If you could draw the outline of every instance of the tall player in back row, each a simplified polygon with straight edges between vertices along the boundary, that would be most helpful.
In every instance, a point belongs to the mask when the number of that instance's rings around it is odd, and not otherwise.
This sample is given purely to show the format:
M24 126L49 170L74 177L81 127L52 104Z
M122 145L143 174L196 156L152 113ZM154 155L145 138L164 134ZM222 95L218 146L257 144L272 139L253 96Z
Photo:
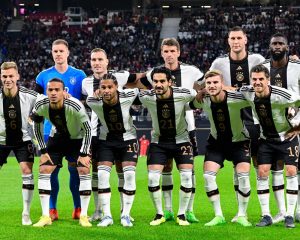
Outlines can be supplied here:
M270 39L269 47L271 58L266 60L263 64L270 72L270 84L276 86L284 88L289 90L297 95L300 95L300 62L297 60L292 60L288 54L289 52L288 39L282 34L276 32ZM282 222L285 218L286 212L284 190L283 162L278 162L277 165L272 165L272 182L273 190L279 211L277 215L273 217L273 223ZM300 221L300 195L298 191L298 200L295 218L296 221ZM299 172L298 175L298 183L300 179ZM300 166L299 164L298 170Z
M22 175L22 188L23 202L22 225L31 225L32 223L30 216L30 209L34 188L34 182L32 170L34 159L34 147L32 143L30 134L28 130L29 128L28 118L34 106L38 94L33 91L17 85L17 82L20 77L18 72L18 68L15 62L4 62L1 66L1 82L3 87L0 93L0 168L5 163L7 158L11 151L13 151L19 164Z
M227 86L239 87L250 84L250 78L249 73L252 67L264 61L264 57L259 54L255 54L248 52L246 48L247 42L247 36L245 31L240 27L236 26L236 27L231 28L228 34L228 44L230 48L228 55L225 55L214 60L210 68L211 70L214 69L219 70L222 72L224 79L224 85ZM257 121L252 115L252 111L250 107L242 110L242 116L245 125L249 133L251 141L250 142L251 156L255 166L256 166L256 155L258 146L259 130L259 126ZM238 177L236 171L234 174L234 187L236 192L236 196L238 196ZM232 222L236 222L237 218L237 214L232 220Z
M203 78L203 73L195 66L186 64L179 61L180 53L180 46L177 40L173 38L164 38L161 44L161 55L164 61L163 66L171 71L173 77L172 81L173 86L179 87L183 87L189 89L193 89L195 85L199 81ZM162 188L165 206L165 210L164 213L166 220L174 219L174 215L172 205L172 196L173 182L172 175L173 159L169 159L162 173ZM192 110L186 110L186 120L188 124L188 129L190 140L193 146L193 152L194 156L198 155L194 115ZM193 184L191 197L187 208L186 217L189 222L198 222L198 220L195 216L193 210L194 198L195 194L196 182L194 171L192 180ZM141 82L147 86L152 86L151 74L153 70L150 70L147 74L147 81L143 81Z
M90 59L90 63L93 73L94 74L82 80L82 91L83 99L93 95L95 91L99 89L100 84L102 77L108 73L115 77L118 83L118 89L122 90L124 86L131 85L130 87L134 86L138 79L144 75L140 73L133 74L126 71L116 71L108 70L109 61L106 53L104 49L96 48L91 51ZM94 198L95 206L95 210L91 217L90 216L90 221L97 221L101 219L102 215L98 198L98 169L97 171L98 164L96 160L96 155L97 149L99 145L99 141L98 136L100 132L100 126L98 118L95 112L93 110L91 114L92 134L92 161L93 165L92 182L92 189ZM118 189L120 193L121 207L121 213L123 208L123 197L124 175L121 164L118 160L115 164L118 175Z
M150 222L150 225L160 225L166 221L163 213L160 188L160 177L163 169L169 159L175 159L175 161L180 173L180 182L181 184L179 198L179 208L176 222L180 225L190 225L186 219L185 214L188 206L192 191L193 148L190 142L187 130L187 124L185 120L185 105L195 97L196 93L193 89L188 89L175 87L171 87L172 83L172 77L170 69L162 67L158 68L154 68L151 74L151 78L153 83L153 90L144 91L140 93L139 98L143 105L148 108L152 119L152 126L153 128L151 142L148 154L147 164L148 166L148 186L153 203L156 209L156 215L153 221Z
M36 88L35 90L39 93L46 95L47 84L50 79L57 78L62 79L65 85L66 89L64 93L66 98L70 95L80 100L82 96L81 93L81 87L82 81L86 76L84 72L69 65L68 66L69 48L68 43L62 39L56 39L52 44L52 55L55 65L39 73L36 79ZM78 173L76 167L76 159L72 159L67 155L68 161L68 169L70 173L70 181L69 186L72 193L73 200L74 204L74 209L72 215L73 219L78 219L80 215L80 211L81 205L80 206L79 185L79 178ZM52 188L50 200L50 215L53 221L58 219L57 202L57 198L59 189L58 174L60 168L56 168L51 175L51 184ZM50 133L51 125L47 119L45 122L44 131L45 141L47 141Z

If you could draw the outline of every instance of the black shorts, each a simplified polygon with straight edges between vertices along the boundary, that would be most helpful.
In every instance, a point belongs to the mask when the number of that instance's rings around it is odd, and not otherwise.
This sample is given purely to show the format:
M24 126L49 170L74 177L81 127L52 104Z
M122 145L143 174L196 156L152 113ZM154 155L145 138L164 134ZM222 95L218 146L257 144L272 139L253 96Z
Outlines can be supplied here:
M258 146L259 146L260 130L260 125L258 124L245 124L245 126L248 132L249 132L250 140L250 146L251 156L257 156Z
M95 161L97 158L97 151L100 145L100 141L98 137L97 136L93 136L92 138L91 145L91 155L92 161Z
M47 150L50 157L54 164L58 166L58 167L62 167L62 161L63 157L68 157L67 160L71 162L77 162L78 156L79 158L80 151L82 144L82 139L71 139L60 137L49 137L47 144Z
M299 147L299 143L298 138L294 138L292 141L288 140L286 140L282 142L273 141L261 139L259 141L258 157L257 158L258 165L267 164L276 164L276 163L281 161L286 165L291 165L298 166L298 159L299 153L298 151Z
M193 156L195 157L199 155L198 150L197 138L196 134L196 130L191 130L193 131L189 131L189 135L190 141L192 145L193 149Z
M249 141L233 142L228 143L222 142L220 142L216 140L211 136L209 136L208 143L206 147L206 150L205 157L204 161L211 161L217 163L223 168L225 159L233 162L233 163L235 167L238 163L245 162L250 164L251 160L250 155L250 149L249 145L250 145Z
M147 161L147 165L152 165L156 164L161 165L166 165L168 159L174 159L177 165L180 164L193 164L193 148L190 142L185 142L180 144L172 143L151 143L149 149Z
M13 151L18 162L18 163L23 162L34 162L34 146L32 142L30 141L26 141L21 144L17 146L10 146L0 145L0 165L7 163L7 158L11 151Z
M133 139L132 140L122 141L118 140L114 141L103 140L99 140L99 146L96 152L96 161L99 162L108 161L113 163L116 161L124 162L125 161L137 162L138 156L139 146L137 140Z

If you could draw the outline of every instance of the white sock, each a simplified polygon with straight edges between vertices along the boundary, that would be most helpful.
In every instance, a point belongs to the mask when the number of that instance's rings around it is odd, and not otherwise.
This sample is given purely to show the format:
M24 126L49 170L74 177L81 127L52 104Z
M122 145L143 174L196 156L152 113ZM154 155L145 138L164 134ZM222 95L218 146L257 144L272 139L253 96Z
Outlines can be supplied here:
M284 190L284 181L283 170L278 170L280 171L272 171L272 185L275 198L279 212L283 214L284 216L286 213L285 201Z
M98 166L98 200L100 204L100 208L102 209L104 217L105 216L109 216L111 217L110 203L111 195L110 183L109 181L110 177L111 167L103 165L99 165L101 166Z
M270 212L269 203L269 177L258 177L257 180L258 185L257 186L257 190L258 198L260 203L262 215L267 215L271 216Z
M87 175L79 175L80 182L79 189L81 205L81 211L80 216L87 216L87 212L90 200L92 186L91 188L91 175L89 174L85 174Z
M180 215L184 215L187 209L189 202L192 190L192 169L180 169L180 176L181 184L179 196L179 205L178 216Z
M187 211L189 211L193 212L193 208L195 195L196 183L196 177L193 169L192 174L192 190L191 195L187 209Z
M221 208L219 191L217 186L216 179L216 172L209 171L205 171L204 173L205 187L206 192L209 199L213 206L215 214L215 216L221 216L223 217L222 209Z
M136 189L135 172L136 167L134 166L127 166L123 168L124 176L124 180L123 199L123 207L122 216L130 216L130 210L131 210L134 199Z
M30 215L30 208L33 196L34 188L34 183L33 174L23 174L22 177L23 186L22 187L23 205L23 210L22 214Z
M44 216L48 216L49 218L49 204L51 188L50 178L51 174L44 174L40 173L39 175L38 184L39 194L41 203L42 211L42 215Z
M121 173L117 173L118 177L118 189L120 197L120 209L122 213L123 210L123 196L124 180L124 174L123 172Z
M99 211L100 209L100 207L98 203L98 172L92 172L92 189L94 201L95 207L95 211Z
M298 191L298 182L297 175L293 175L295 176L286 176L287 182L286 192L287 204L287 210L286 215L294 217L294 213L297 201Z
M250 185L249 172L244 172L242 173L238 173L238 180L239 184L238 191L238 216L246 216L247 209L250 195Z
M298 190L297 205L296 212L299 213L300 213L300 172L299 170L297 175L298 181Z
M239 183L238 179L238 175L236 171L236 168L234 168L233 179L234 184L234 188L236 196L237 202L238 200L238 194L239 196L238 191Z
M164 206L165 210L167 210L171 212L173 212L172 205L172 199L173 183L172 172L163 172L162 175L162 192L164 200Z
M151 198L157 213L158 214L163 215L161 193L159 184L161 173L159 170L149 170L148 173L148 189L150 193L150 196Z

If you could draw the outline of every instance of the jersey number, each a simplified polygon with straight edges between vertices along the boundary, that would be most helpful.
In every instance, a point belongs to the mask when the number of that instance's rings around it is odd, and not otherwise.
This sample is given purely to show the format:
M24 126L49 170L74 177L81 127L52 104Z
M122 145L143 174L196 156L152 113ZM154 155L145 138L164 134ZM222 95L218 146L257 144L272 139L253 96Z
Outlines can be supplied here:
M162 129L167 129L174 128L173 124L172 123L171 119L167 119L169 120L160 120L160 124Z

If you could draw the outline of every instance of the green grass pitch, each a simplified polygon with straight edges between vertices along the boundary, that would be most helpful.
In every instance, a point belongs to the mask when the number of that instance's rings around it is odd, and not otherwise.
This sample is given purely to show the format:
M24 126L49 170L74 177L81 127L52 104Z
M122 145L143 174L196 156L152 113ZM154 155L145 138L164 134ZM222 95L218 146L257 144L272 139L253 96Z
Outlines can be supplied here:
M221 202L224 215L227 221L227 225L210 228L204 227L205 223L212 219L213 215L213 210L204 191L204 183L202 175L202 167L203 157L197 157L195 161L195 165L197 180L197 186L195 203L194 208L196 215L200 220L200 223L194 224L184 227L179 227L173 222L168 222L160 226L153 227L149 225L155 213L147 188L147 177L146 162L145 158L140 158L137 170L137 191L131 215L135 218L134 228L123 228L120 224L120 213L119 194L117 190L117 177L113 168L111 179L111 184L112 194L111 207L114 220L114 225L104 229L96 226L96 224L91 228L84 228L80 227L78 221L71 219L72 205L71 193L68 188L68 182L69 174L66 167L66 163L60 174L60 184L61 188L58 201L58 207L60 219L51 225L41 229L21 225L22 198L21 193L21 181L20 170L14 157L8 158L8 164L4 165L0 172L0 239L48 239L54 240L67 239L75 240L80 239L139 239L143 240L154 239L229 239L270 239L274 238L279 239L299 239L300 235L300 224L297 224L295 229L286 229L282 223L271 226L263 229L254 227L244 228L236 224L231 223L230 221L237 211L237 205L233 189L232 176L232 164L227 162L217 177L218 184L221 196ZM252 169L251 176L251 181L252 191L248 211L248 218L254 224L260 220L260 209L255 188L255 175ZM31 217L34 223L38 220L41 214L41 209L38 195L37 182L38 176L37 172L38 160L36 157L36 163L34 167L35 187L34 197L31 210ZM173 205L176 214L178 206L179 175L175 169L174 174L174 182ZM276 210L272 191L271 193L271 210L274 215ZM89 214L93 212L94 207L93 198L91 198Z

